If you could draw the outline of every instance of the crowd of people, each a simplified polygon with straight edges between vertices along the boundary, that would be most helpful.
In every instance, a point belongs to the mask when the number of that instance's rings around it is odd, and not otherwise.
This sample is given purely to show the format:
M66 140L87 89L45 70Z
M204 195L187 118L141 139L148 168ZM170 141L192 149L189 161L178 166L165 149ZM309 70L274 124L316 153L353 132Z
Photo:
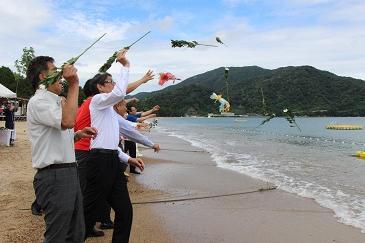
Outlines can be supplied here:
M32 213L38 215L44 214L45 225L44 242L82 242L89 237L104 236L103 232L95 227L96 223L100 222L99 229L113 229L112 242L129 242L132 224L133 210L127 187L128 175L125 171L129 164L131 173L138 174L145 169L144 161L136 156L136 143L142 144L159 152L160 145L152 141L138 130L144 128L143 120L157 116L156 112L161 108L157 105L148 111L140 112L134 107L129 104L136 99L126 99L125 96L143 84L154 78L153 72L149 71L139 80L128 84L130 63L126 57L127 49L122 49L117 55L117 61L120 67L119 73L114 76L108 73L99 73L85 83L84 90L87 99L78 108L79 84L79 79L76 68L72 65L65 65L63 69L63 77L68 83L67 98L59 96L63 92L61 79L45 88L40 88L43 80L56 69L53 57L39 56L33 59L28 66L27 77L36 91L34 95L29 101L27 109L27 128L32 147L32 164L36 172L33 183L36 198L32 205ZM115 214L114 223L110 218L112 208Z

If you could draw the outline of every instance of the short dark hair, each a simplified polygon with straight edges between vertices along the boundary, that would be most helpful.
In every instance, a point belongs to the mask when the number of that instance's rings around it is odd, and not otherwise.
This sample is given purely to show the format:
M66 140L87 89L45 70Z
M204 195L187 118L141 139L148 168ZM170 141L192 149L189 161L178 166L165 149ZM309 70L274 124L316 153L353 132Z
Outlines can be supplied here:
M127 111L129 114L132 110L132 107L137 108L135 106L131 105L127 105Z
M27 69L26 75L26 79L31 82L33 88L35 91L38 87L40 81L39 79L39 75L42 71L46 71L48 70L48 66L47 63L50 62L54 63L54 59L52 57L46 56L39 56L34 58L33 58L30 62Z
M92 88L93 82L94 80L92 79L90 79L86 81L84 87L83 86L84 95L85 93L86 97L89 97L93 95L92 89L94 88Z
M100 93L97 87L97 84L104 85L107 77L109 76L111 77L112 75L108 73L98 73L91 79L90 84L90 92L91 96L93 96Z

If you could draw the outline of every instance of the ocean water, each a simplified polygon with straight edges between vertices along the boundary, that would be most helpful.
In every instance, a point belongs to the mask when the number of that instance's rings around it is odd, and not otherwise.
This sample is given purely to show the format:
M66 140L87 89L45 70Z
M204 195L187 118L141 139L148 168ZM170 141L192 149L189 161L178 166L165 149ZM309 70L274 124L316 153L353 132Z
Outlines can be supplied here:
M157 129L161 132L186 140L194 146L209 152L218 167L234 170L249 176L271 182L284 190L301 196L315 199L322 206L332 209L340 222L359 228L365 234L365 160L353 156L357 150L365 150L365 130L349 131L328 130L324 127L329 124L352 124L365 125L365 118L295 118L302 131L290 126L284 118L275 118L263 126L257 127L263 119L256 117L245 117L243 118L160 118Z

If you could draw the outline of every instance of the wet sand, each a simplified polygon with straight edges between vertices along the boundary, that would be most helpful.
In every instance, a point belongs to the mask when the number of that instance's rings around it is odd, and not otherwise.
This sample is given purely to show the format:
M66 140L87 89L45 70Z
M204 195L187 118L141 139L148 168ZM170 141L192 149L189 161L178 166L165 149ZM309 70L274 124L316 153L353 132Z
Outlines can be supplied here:
M313 200L301 197L278 190L261 190L272 186L265 182L228 170L217 168L208 153L202 151L179 139L160 134L154 131L148 135L164 148L158 155L149 149L141 149L146 163L146 168L142 175L131 176L129 187L134 209L134 220L130 242L179 242L255 242L260 243L275 242L365 242L365 235L358 229L339 223L331 210L321 207ZM44 229L43 217L33 216L29 209L30 205L34 198L32 183L34 172L31 166L30 145L25 133L25 122L17 122L17 139L14 147L0 146L0 221L2 226L0 230L0 242L41 242ZM106 237L91 239L86 242L110 242L111 230L106 230ZM0 122L0 128L4 124Z
M167 200L181 199L185 200L162 203L150 204L155 213L162 216L167 226L167 232L177 242L255 242L259 243L268 242L344 242L365 242L365 235L359 229L339 223L331 210L322 207L312 199L304 198L279 190L261 190L272 186L267 183L230 170L217 168L207 152L197 152L201 149L193 147L188 143L182 140L164 135L154 133L150 136L161 143L164 149L157 156L150 150L143 151L144 156L158 158L154 163L148 163L144 174L137 177L137 181L150 189L168 192Z

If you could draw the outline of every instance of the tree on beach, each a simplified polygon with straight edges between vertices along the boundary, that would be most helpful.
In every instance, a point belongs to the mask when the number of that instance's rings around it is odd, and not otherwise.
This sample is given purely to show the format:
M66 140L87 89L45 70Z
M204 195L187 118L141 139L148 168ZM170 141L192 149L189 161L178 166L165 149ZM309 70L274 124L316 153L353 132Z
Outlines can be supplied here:
M27 98L28 98L33 94L33 90L31 84L25 80L26 74L27 69L30 62L35 56L35 52L33 48L34 47L23 47L23 52L20 58L15 61L16 72L14 72L15 82L14 82L15 87L14 92L16 92L18 97Z
M1 66L0 69L0 83L12 91L15 92L16 87L16 83L15 78L13 73L9 67Z
M34 57L35 59L35 52L33 48L34 47L29 47L29 50L26 46L25 48L24 46L22 55L18 61L18 58L15 62L15 66L18 74L23 78L25 78L27 69L30 62Z

